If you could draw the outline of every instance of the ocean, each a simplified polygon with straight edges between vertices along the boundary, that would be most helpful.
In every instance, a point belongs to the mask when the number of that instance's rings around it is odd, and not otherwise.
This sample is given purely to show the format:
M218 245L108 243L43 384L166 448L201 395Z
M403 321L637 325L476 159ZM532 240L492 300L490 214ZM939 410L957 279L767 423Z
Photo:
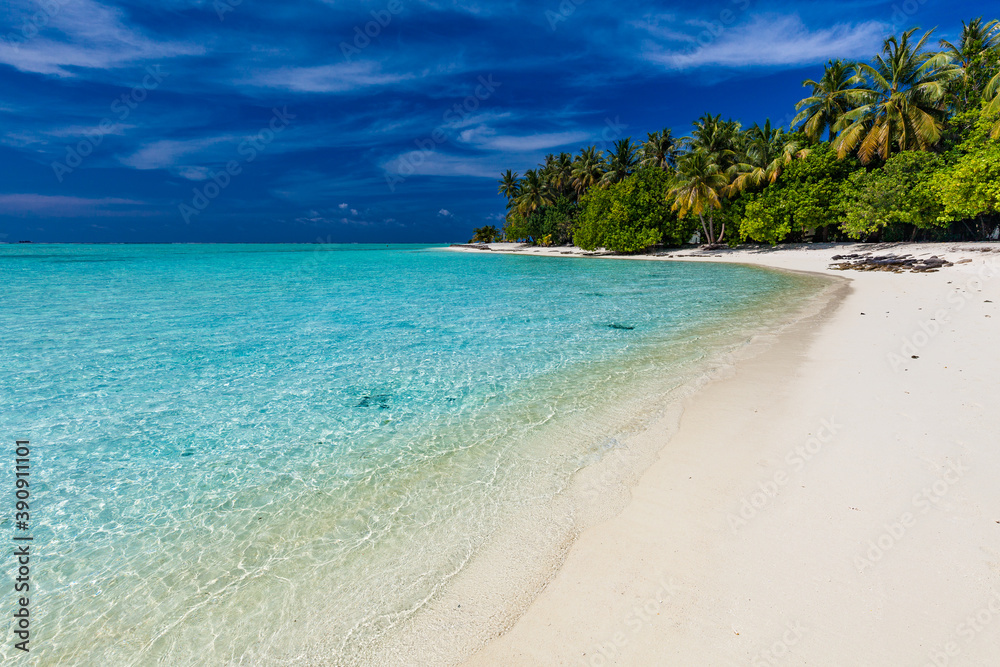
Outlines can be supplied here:
M13 489L14 440L31 442L32 664L49 665L379 664L401 635L426 622L483 553L504 553L512 561L553 560L578 528L582 504L601 505L600 491L564 502L581 470L607 459L631 432L675 402L682 390L730 351L794 313L825 284L816 278L734 265L534 257L449 252L438 246L321 245L0 245L2 349L0 377L3 489ZM13 505L0 511L0 536L9 544L14 531ZM471 633L495 615L483 610L468 621ZM16 655L10 634L0 650L6 660ZM11 557L2 562L8 582L16 572ZM428 636L426 644L455 644L451 638Z

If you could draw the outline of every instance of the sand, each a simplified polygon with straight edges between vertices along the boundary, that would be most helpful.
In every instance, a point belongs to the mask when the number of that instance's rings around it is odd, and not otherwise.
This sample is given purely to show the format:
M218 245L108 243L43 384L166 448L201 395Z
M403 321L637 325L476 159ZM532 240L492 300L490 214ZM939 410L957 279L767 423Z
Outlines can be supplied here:
M690 250L652 261L736 262L829 274L849 280L848 289L824 311L794 326L760 354L737 363L729 377L710 383L686 402L678 431L670 438L655 425L638 436L661 448L658 460L641 476L621 514L582 531L557 573L514 624L471 656L469 665L1000 665L1000 293L1000 244L881 245L876 251L973 260L931 273L838 272L827 269L832 254L873 251L872 246L832 245L725 251L707 257ZM528 254L580 252L557 247Z

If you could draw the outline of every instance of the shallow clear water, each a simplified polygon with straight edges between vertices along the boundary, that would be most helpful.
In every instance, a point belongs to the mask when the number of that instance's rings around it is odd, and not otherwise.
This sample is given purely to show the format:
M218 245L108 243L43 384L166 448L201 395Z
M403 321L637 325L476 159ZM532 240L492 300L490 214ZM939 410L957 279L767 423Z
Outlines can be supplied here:
M653 404L695 372L705 355L741 341L819 289L814 279L736 266L569 259L455 253L415 246L11 246L0 246L2 349L0 359L1 433L11 460L13 439L30 439L33 450L35 569L33 656L42 664L214 664L289 661L322 645L333 663L370 660L382 638L432 599L519 507L542 505L565 488L573 473L601 456L606 439L630 424L635 406ZM5 508L0 523L7 544L13 527ZM10 489L12 461L4 461L2 484ZM8 636L0 655L14 655Z

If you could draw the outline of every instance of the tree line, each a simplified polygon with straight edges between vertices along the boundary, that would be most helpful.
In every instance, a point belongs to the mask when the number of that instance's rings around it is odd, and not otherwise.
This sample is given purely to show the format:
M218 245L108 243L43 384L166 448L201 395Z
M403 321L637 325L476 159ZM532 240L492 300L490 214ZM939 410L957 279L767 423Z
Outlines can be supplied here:
M475 230L474 241L520 240L542 245L573 243L583 248L634 254L657 244L680 245L695 239L708 244L850 239L867 241L988 239L1000 232L1000 20L964 22L958 42L939 41L931 48L932 30L919 34L917 27L885 39L882 50L870 62L828 61L820 78L802 82L809 94L796 105L797 114L788 130L767 122L744 128L738 121L707 113L694 122L690 135L675 139L669 129L649 133L642 144L627 138L616 141L607 154L591 145L574 154L547 155L544 162L522 176L508 169L499 179L499 193L507 199L507 213L502 230L490 225Z

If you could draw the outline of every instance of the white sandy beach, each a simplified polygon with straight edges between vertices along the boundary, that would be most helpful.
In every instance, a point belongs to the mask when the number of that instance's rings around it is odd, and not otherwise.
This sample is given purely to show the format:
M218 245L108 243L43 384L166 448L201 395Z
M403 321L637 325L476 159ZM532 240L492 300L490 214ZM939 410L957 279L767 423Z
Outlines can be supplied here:
M1000 665L1000 324L1000 244L952 244L879 246L832 245L718 252L709 258L688 249L665 261L735 262L830 274L850 281L847 290L825 312L799 323L758 356L738 363L731 376L708 385L687 401L678 432L670 438L655 426L639 436L662 448L658 460L643 474L622 514L586 529L573 544L562 567L514 625L471 657L469 665ZM924 274L828 270L831 255L872 251L972 261ZM529 249L527 254L565 254L569 248Z

